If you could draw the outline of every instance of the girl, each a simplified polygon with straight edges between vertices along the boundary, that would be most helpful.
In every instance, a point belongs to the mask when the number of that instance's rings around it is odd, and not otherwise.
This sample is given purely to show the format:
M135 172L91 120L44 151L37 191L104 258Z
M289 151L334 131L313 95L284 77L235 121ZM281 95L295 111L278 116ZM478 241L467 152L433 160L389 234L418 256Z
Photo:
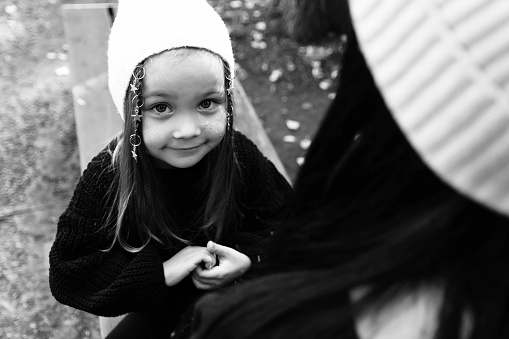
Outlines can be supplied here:
M509 47L508 3L503 0L488 1L480 0L431 2L424 0L350 0L350 13L338 13L338 19L347 24L352 18L355 30L347 29L348 46L343 65L342 82L335 99L313 142L297 180L287 216L274 243L275 259L266 263L267 276L250 282L231 292L205 296L196 306L193 338L303 338L418 339L496 339L509 337L509 157L507 149L509 137L509 108L507 97L509 66L507 62Z
M262 259L278 214L290 185L249 139L233 129L233 54L228 32L222 20L204 0L148 0L140 1L120 1L117 16L111 31L108 49L109 86L112 97L125 123L121 135L89 163L78 184L70 204L59 220L57 235L50 254L50 283L53 295L62 303L97 315L114 316L132 312L110 337L167 337L187 306L205 290L217 289L239 279L256 262Z

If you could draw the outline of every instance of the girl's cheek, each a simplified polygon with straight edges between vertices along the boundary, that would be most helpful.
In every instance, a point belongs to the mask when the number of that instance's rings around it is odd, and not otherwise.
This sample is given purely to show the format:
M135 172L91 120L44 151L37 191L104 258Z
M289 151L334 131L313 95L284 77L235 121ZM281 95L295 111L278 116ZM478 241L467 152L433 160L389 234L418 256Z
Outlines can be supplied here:
M161 132L159 129L155 128L148 127L144 127L143 130L143 137L146 143L152 143L157 142L157 140L161 139Z
M220 137L224 136L225 132L226 125L226 121L225 117L219 116L218 116L211 119L208 119L204 122L202 127L206 130Z

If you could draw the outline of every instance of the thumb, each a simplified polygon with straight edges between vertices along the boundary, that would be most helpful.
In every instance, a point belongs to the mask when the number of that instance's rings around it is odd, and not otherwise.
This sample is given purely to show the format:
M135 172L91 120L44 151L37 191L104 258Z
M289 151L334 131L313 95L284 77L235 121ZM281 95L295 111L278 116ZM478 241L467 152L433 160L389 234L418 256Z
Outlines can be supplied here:
M210 269L215 266L215 260L210 256L208 255L207 254L203 260L203 262L204 264L207 269Z
M229 248L218 244L213 242L214 241L209 241L207 244L207 248L210 253L215 254L218 256L225 256L228 252Z

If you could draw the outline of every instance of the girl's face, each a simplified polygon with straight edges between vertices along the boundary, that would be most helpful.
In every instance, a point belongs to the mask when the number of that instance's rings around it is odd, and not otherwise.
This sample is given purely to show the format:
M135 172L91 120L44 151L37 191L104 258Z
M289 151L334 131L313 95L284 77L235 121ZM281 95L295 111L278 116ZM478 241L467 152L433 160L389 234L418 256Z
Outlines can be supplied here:
M169 56L176 51L170 51L153 57L145 66L146 75L143 80L142 94L144 99L142 123L142 129L144 144L148 153L156 159L160 167L167 167L188 168L198 163L202 158L219 144L225 134L226 124L226 101L224 87L224 73L223 66L219 58L206 51L197 51L190 54Z

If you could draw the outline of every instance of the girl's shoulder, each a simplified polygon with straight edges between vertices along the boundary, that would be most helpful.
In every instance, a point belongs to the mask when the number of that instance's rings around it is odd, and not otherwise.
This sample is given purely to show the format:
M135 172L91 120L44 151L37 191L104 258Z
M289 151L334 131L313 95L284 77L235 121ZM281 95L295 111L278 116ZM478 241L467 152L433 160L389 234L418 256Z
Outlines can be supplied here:
M272 162L266 157L263 154L259 149L257 145L245 135L238 131L234 131L234 147L237 159L241 166L246 168L250 170L263 169L268 165L272 165Z
M109 187L113 179L115 171L115 167L113 163L113 152L115 151L117 144L116 140L113 140L89 162L86 168L83 172L81 177L80 182L81 183L93 184L102 186L103 185Z
M258 148L254 143L254 142L241 132L236 130L232 133L234 133L234 144L236 152L241 154L253 152L262 154L261 153Z
M252 198L256 198L262 205L269 201L272 203L275 199L282 200L286 193L291 191L291 187L287 181L270 160L262 154L262 153L252 141L240 132L235 132L234 139L235 151L240 170L241 181L244 189L248 191Z

